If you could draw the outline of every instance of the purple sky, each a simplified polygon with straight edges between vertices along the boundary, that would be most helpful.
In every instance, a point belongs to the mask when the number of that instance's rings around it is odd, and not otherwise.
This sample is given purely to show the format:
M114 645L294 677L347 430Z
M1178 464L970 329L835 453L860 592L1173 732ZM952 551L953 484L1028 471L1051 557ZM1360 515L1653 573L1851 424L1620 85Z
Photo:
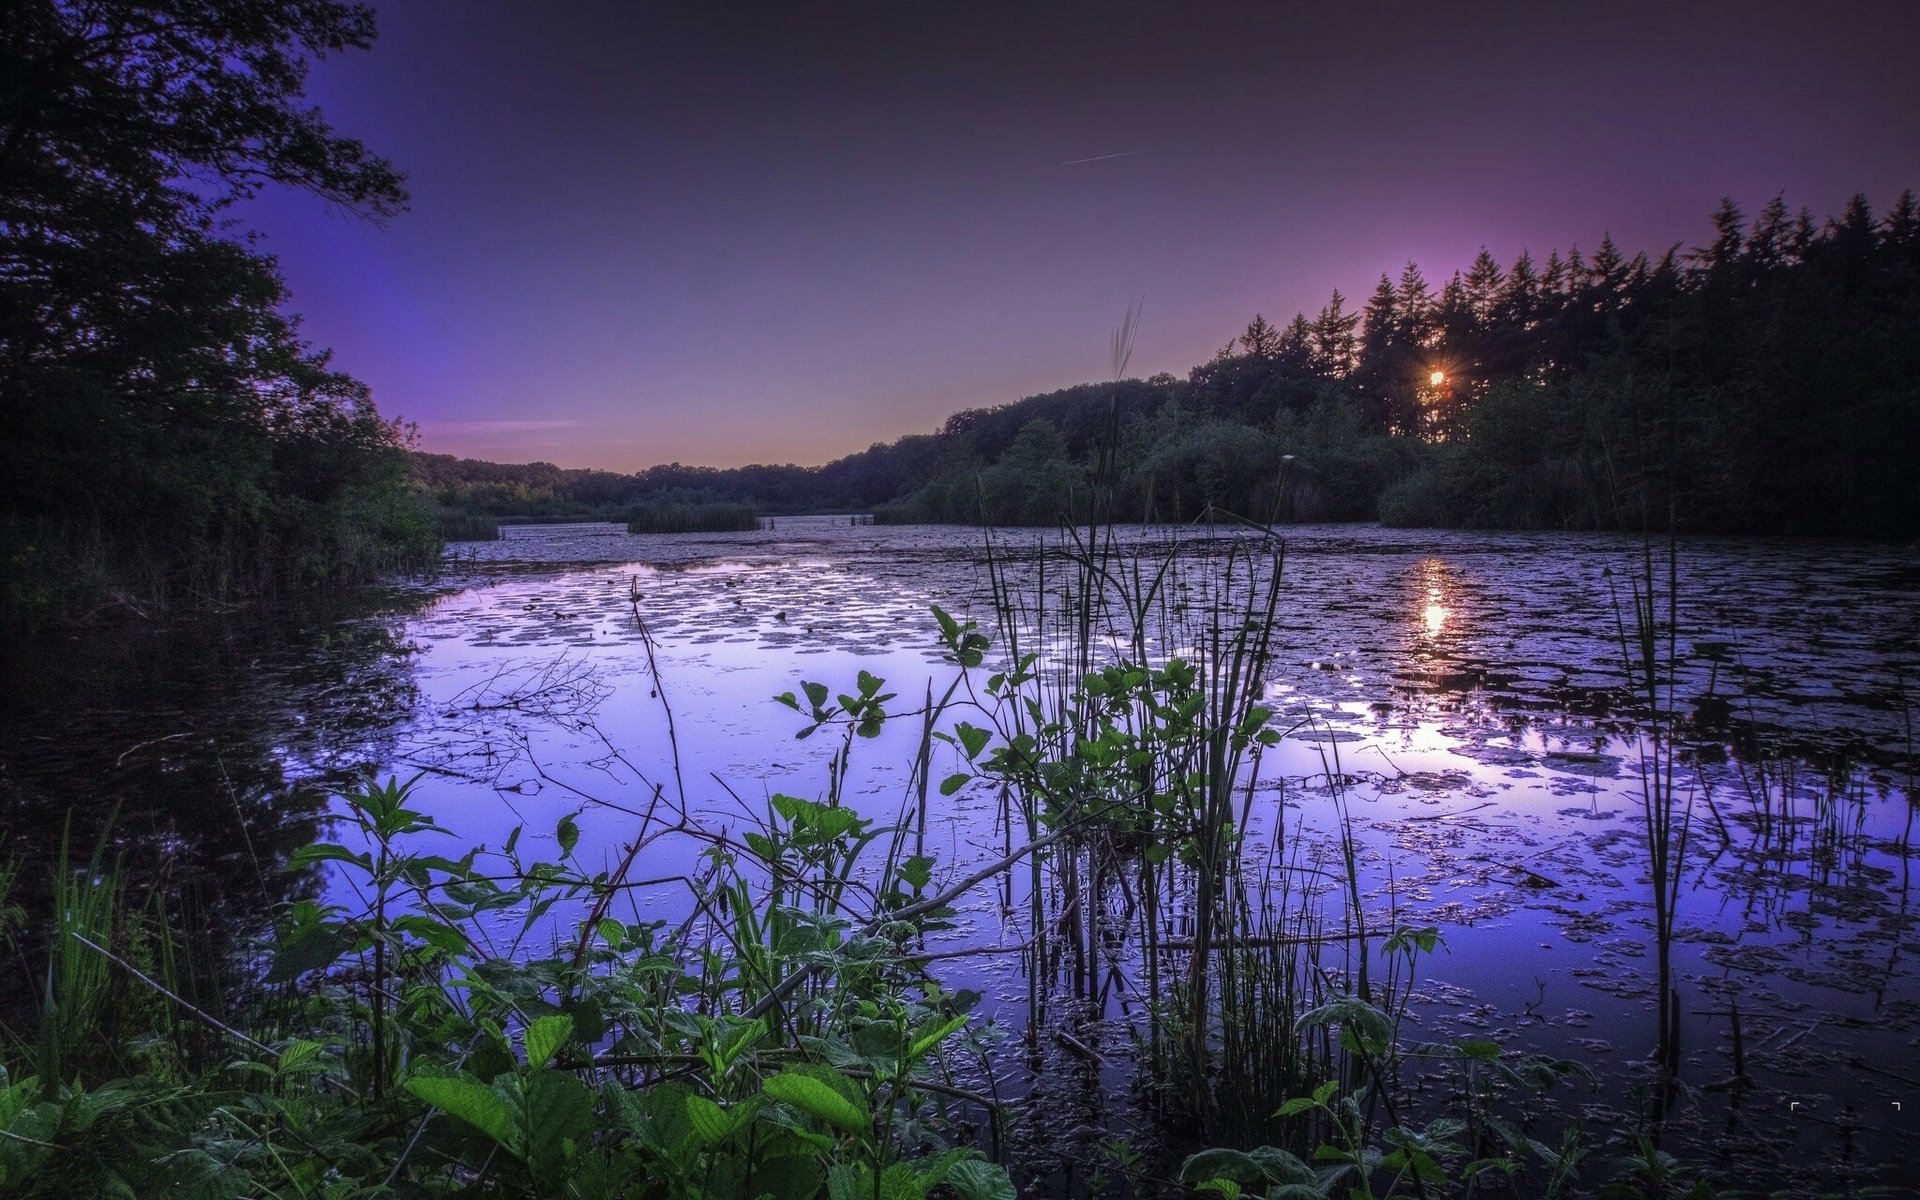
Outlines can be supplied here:
M1881 208L1920 179L1920 4L1762 4L1177 3L583 4L389 0L374 51L319 63L309 91L341 132L360 137L409 173L413 210L380 229L299 195L269 195L245 213L281 260L309 338L373 387L382 412L418 422L424 450L630 471L654 463L819 462L905 433L931 431L949 413L1106 376L1109 333L1136 297L1145 308L1130 374L1186 373L1262 312L1279 323L1341 288L1357 308L1380 274L1417 259L1436 287L1485 245L1504 265L1523 247L1592 249L1606 230L1628 251L1702 242L1722 195L1754 212L1777 192L1826 216L1862 190Z

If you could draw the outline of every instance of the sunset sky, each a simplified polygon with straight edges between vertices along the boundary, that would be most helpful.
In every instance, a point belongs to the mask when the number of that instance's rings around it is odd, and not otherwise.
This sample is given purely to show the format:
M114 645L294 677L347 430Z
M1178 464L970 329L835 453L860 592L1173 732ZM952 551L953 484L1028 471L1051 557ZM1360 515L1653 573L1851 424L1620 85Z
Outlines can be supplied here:
M390 0L374 50L319 63L308 91L341 132L361 138L409 174L413 211L378 228L304 195L269 194L244 212L282 263L309 338L372 387L383 412L418 422L423 450L630 471L653 463L819 462L906 433L932 431L948 413L1106 376L1109 334L1134 299L1145 306L1130 374L1186 373L1262 312L1275 321L1318 309L1337 286L1358 309L1380 274L1418 260L1436 289L1484 245L1505 265L1524 247L1590 250L1607 231L1628 251L1702 242L1721 196L1755 211L1776 193L1825 217L1861 190L1881 209L1920 180L1920 7L1909 3L1785 4L1329 4L575 4Z

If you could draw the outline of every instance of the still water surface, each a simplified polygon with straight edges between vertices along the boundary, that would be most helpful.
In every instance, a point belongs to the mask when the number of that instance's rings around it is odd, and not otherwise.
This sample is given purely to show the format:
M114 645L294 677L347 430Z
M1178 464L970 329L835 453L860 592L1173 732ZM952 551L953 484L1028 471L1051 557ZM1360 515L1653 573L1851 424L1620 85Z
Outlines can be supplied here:
M1246 842L1255 855L1283 821L1295 853L1337 868L1334 782L1361 835L1361 870L1374 926L1437 924L1447 949L1422 963L1410 1039L1484 1038L1585 1061L1609 1083L1562 1102L1595 1128L1629 1126L1656 1029L1652 926L1641 798L1642 737L1623 684L1620 624L1647 548L1622 536L1398 531L1349 526L1288 529L1270 697L1289 736L1263 761ZM1683 1116L1697 1151L1767 1173L1828 1155L1862 1164L1902 1152L1920 1086L1920 941L1911 904L1914 751L1910 683L1920 675L1920 563L1911 552L1776 541L1690 540L1678 546L1677 694L1690 722L1679 786L1690 820L1673 952L1682 996ZM457 548L473 585L410 624L425 703L395 768L436 767L483 778L504 797L440 776L428 788L438 816L473 837L497 842L512 822L543 829L587 796L633 799L671 775L655 675L675 718L689 804L722 824L777 792L821 796L831 739L795 742L796 715L769 698L811 678L840 691L866 669L908 700L945 687L929 604L992 624L982 535L949 529L879 529L794 520L758 534L647 540L595 527L510 531L506 540ZM1005 847L994 796L970 788L937 808L929 844L954 874ZM915 730L857 747L852 802L883 822L900 814ZM1023 1020L1027 988L1019 959L957 959L942 977L983 990L1003 1021ZM1025 928L984 888L948 939L960 945L1015 945ZM552 686L556 721L474 720L472 702ZM1001 533L992 553L1031 592L1042 533ZM1120 1028L1129 1011L1124 994L1083 1017L1097 1047L1124 1060ZM588 808L586 840L611 859L632 819ZM1738 1005L1753 1090L1713 1090L1732 1074L1730 1007ZM1051 1086L1078 1064L1047 1059L1018 1087ZM1182 553L1204 561L1218 540L1190 530ZM636 611L657 642L649 668ZM1131 531L1150 555L1164 535ZM1112 1113L1086 1114L1087 1125L1112 1130ZM1101 1082L1116 1091L1126 1071L1109 1066ZM591 712L592 737L567 725ZM519 575L537 560L566 566Z
M202 874L272 875L270 863L320 818L323 789L357 766L420 779L418 804L464 838L498 847L518 824L532 841L577 812L587 866L617 860L656 787L714 826L748 827L773 792L822 797L835 736L796 741L799 717L771 699L811 679L843 692L861 670L884 678L899 711L948 686L929 605L993 626L982 533L785 518L760 533L633 537L617 526L518 527L499 542L457 544L436 583L259 646L222 641L210 681L103 699L60 697L98 752L86 769L32 704L8 709L11 730L50 747L10 761L13 803L57 800L83 769L103 788L196 804L194 813L137 816ZM1287 737L1262 762L1247 820L1251 856L1284 832L1293 854L1335 868L1336 799L1360 831L1364 898L1374 925L1437 925L1446 948L1420 962L1409 1040L1482 1038L1587 1062L1604 1082L1556 1094L1559 1111L1596 1129L1627 1127L1649 1081L1656 1012L1637 716L1624 689L1619 617L1644 561L1640 540L1607 535L1465 533L1330 526L1287 529L1274 659L1265 688ZM1891 548L1698 538L1680 543L1676 693L1689 716L1679 786L1691 814L1673 959L1683 1002L1678 1127L1693 1154L1783 1180L1822 1160L1860 1172L1909 1152L1920 1115L1920 939L1912 903L1915 746L1911 689L1920 672L1920 554ZM1048 1136L1087 1151L1131 1129L1124 1029L1139 1003L1122 986L1074 1022L1107 1066L1050 1051L994 1063L1001 1093L1034 1092L1063 1117ZM976 784L935 805L926 840L947 878L1002 851L998 799ZM919 722L908 718L855 748L847 801L885 823L901 813ZM943 963L942 979L984 992L986 1014L1007 1026L1024 1022L1028 989L1020 957L985 955ZM1017 944L1026 928L989 886L970 897L937 949ZM1043 533L995 533L990 553L1024 594L1039 595ZM1188 560L1203 564L1229 534L1128 531L1121 538L1156 554L1176 535ZM1752 1089L1727 1089L1731 1005L1739 1006ZM635 891L631 919L681 916L685 890ZM688 870L689 861L639 863L636 877ZM35 677L84 679L72 662ZM959 765L936 756L934 779Z

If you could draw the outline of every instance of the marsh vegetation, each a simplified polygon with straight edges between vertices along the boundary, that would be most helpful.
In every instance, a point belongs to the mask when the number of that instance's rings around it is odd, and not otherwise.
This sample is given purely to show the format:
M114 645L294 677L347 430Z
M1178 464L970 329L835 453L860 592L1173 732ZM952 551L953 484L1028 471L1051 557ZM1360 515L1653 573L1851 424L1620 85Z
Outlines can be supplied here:
M56 979L75 1030L110 1013L112 1035L23 1039L9 1057L24 1164L48 1181L128 1180L164 1161L170 1185L296 1180L577 1194L719 1193L743 1186L796 1195L872 1178L996 1194L999 1163L1043 1191L1168 1194L1215 1177L1257 1194L1291 1185L1388 1194L1578 1194L1620 1180L1674 1192L1696 1180L1794 1185L1793 1156L1837 1156L1824 1168L1867 1185L1898 1131L1874 1115L1888 1081L1832 1063L1891 1063L1912 1032L1898 873L1911 858L1897 642L1915 614L1886 555L1839 556L1821 585L1872 635L1798 649L1788 577L1728 546L1690 543L1650 562L1637 544L1301 531L1285 546L1245 526L1165 535L1132 527L962 543L921 532L785 521L782 529L691 540L553 529L475 546L467 585L392 628L419 697L391 711L370 781L348 785L259 932L265 988L198 987L146 902L83 888ZM1812 1086L1853 1107L1853 1123L1794 1129L1775 1113L1779 1096ZM1735 648L1675 629L1673 618L1739 611L1774 632ZM597 552L606 567L517 568L545 544L566 562ZM554 1127L516 1123L537 1089ZM1819 665L1827 696L1786 694ZM1744 1158L1713 1157L1726 1121Z

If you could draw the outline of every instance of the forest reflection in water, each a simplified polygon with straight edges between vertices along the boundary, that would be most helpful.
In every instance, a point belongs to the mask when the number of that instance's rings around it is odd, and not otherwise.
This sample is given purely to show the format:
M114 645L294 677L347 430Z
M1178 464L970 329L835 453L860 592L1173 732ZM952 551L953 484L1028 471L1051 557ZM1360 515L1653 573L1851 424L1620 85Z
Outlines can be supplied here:
M11 648L0 689L0 855L21 864L11 901L26 911L16 969L0 980L0 1016L14 1024L37 996L40 984L27 967L39 959L35 939L63 842L73 864L99 859L154 905L140 905L146 920L165 921L193 952L179 958L183 987L216 991L235 983L227 968L230 947L265 934L276 906L319 885L315 876L288 873L287 856L324 833L332 791L351 785L360 768L391 756L396 727L411 715L417 701L405 617L428 603L431 591L414 589L318 598L300 608L257 608L172 623L128 623L67 633Z

